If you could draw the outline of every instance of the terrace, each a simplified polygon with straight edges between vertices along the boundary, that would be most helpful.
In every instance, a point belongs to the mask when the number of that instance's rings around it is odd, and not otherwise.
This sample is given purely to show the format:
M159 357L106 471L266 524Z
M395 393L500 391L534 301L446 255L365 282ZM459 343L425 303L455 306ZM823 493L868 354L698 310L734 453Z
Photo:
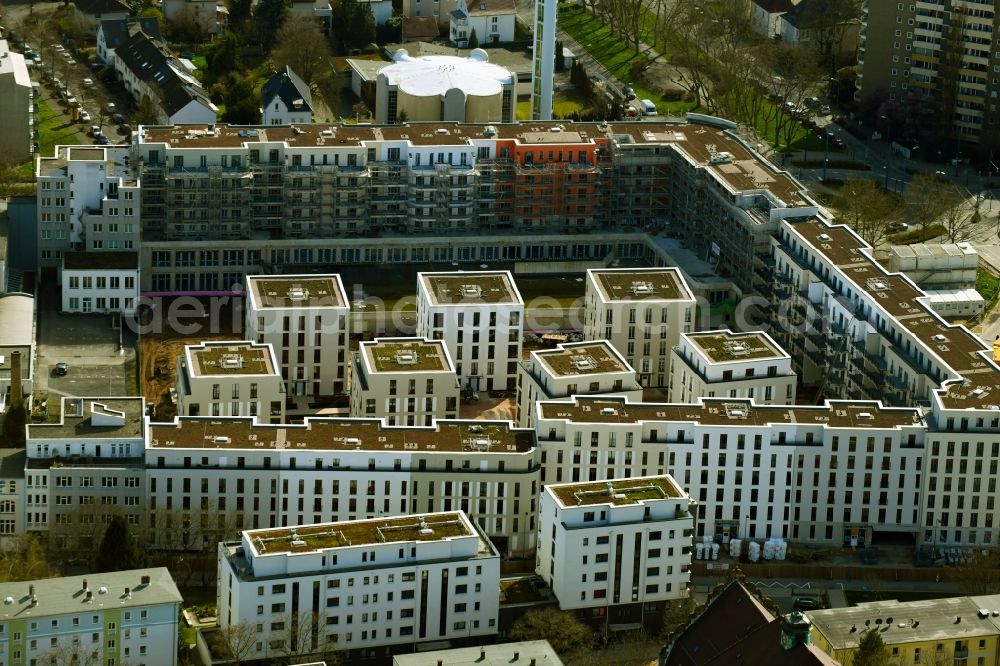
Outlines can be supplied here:
M669 477L649 477L636 479L580 484L570 484L549 486L549 488L564 507L606 504L621 506L637 504L644 501L683 498L684 494Z
M378 340L368 343L362 343L362 351L369 371L391 373L427 371L455 372L442 342L415 339L403 341L386 341Z
M589 272L605 301L687 300L693 298L677 269L661 269L655 270L639 269L637 270L595 270Z
M539 361L549 368L553 375L562 377L622 372L627 372L632 369L621 359L610 345L604 341L578 345L563 345L559 349L536 352Z
M259 555L296 554L328 549L377 544L405 542L428 542L475 535L460 513L443 513L385 519L348 521L318 525L251 531L245 533L247 539Z
M766 334L760 332L743 334L735 334L728 331L687 334L688 339L714 363L721 363L768 359L783 359L789 357L775 345Z
M262 308L346 307L346 299L338 276L324 277L294 277L269 278L251 277L248 281L256 307Z
M192 374L205 376L214 375L274 375L275 371L268 346L246 343L240 344L209 345L188 347L189 366Z
M456 272L435 274L421 273L418 277L428 293L431 301L434 305L479 304L521 304L522 300L508 272Z

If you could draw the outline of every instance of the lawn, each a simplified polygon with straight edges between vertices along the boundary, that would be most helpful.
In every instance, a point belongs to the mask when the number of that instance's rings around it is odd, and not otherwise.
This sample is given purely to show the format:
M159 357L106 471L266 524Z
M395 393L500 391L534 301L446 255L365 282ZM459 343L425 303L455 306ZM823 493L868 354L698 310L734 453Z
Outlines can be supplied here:
M39 153L43 156L52 156L54 147L59 144L80 144L84 142L79 130L81 126L73 124L68 124L62 115L55 112L44 99L38 99L38 111Z
M981 268L977 268L976 290L986 301L984 312L990 312L995 305L1000 294L1000 278L999 278Z

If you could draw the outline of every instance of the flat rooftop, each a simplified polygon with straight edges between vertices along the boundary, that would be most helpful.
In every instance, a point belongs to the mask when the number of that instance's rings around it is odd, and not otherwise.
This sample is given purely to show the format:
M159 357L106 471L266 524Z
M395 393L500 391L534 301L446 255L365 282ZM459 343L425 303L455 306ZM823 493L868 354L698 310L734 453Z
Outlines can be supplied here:
M273 363L270 345L245 342L222 342L188 346L186 348L190 371L193 376L210 376L273 375L277 373Z
M418 273L418 280L428 295L431 304L438 305L524 304L509 271L457 272L444 273Z
M582 376L612 373L635 372L606 340L574 344L562 345L555 349L532 352L541 364L547 367L553 376L562 377Z
M362 342L360 347L369 372L399 373L416 372L455 372L454 367L449 357L443 341L413 338L409 339L380 339L373 342Z
M65 269L76 270L133 270L138 268L138 255L134 252L112 252L68 252L64 254L63 265Z
M696 333L681 334L691 342L693 346L705 354L712 363L744 362L754 360L785 359L789 356L766 334L762 332L734 333L727 330Z
M252 544L258 555L296 554L314 551L365 545L402 542L423 542L438 541L456 537L476 536L464 517L459 512L414 515L396 518L345 521L305 526L244 531L245 540Z
M339 275L317 275L313 276L248 276L247 280L254 307L259 309L276 308L298 308L347 307L347 299Z
M0 618L7 621L32 617L46 617L55 615L84 614L84 624L89 620L87 613L103 610L117 610L121 608L144 607L161 604L181 604L183 600L177 587L166 567L151 568L43 579L33 581L0 583L0 598L12 600L0 606ZM33 586L36 602L32 604L28 586ZM148 583L143 583L143 576L148 576ZM91 592L88 600L87 589Z
M993 614L1000 612L1000 595L977 597L962 597L904 602L892 600L865 603L852 607L813 611L806 613L814 628L819 630L836 650L857 647L864 630L869 627L877 629L886 645L928 641L953 641L1000 633L1000 617ZM987 610L986 617L980 616L979 609Z
M141 438L143 434L144 401L141 397L127 398L89 397L63 397L61 401L60 423L27 424L27 440L83 438L118 439L128 439Z
M148 445L151 449L251 450L378 451L395 451L421 453L479 452L484 453L527 453L535 447L534 433L532 429L516 428L509 421L461 420L438 421L432 426L388 426L380 419L330 418L306 418L304 424L256 424L249 418L177 417L173 423L151 423Z
M658 269L592 269L588 271L588 276L599 292L604 302L663 300L689 300L694 299L678 269L672 268L660 268Z
M533 659L536 666L563 666L563 663L546 639L470 647L464 647L408 654L400 654L393 657L392 666L434 666L438 664L445 666L504 666L529 664ZM512 661L517 653L519 661Z
M579 396L574 400L542 401L538 403L542 419L559 419L580 423L632 423L666 421L695 423L704 425L757 427L788 424L818 425L848 428L896 428L906 426L924 426L919 410L911 408L889 408L873 402L828 401L826 405L814 406L751 405L751 400L706 398L694 404L629 403L623 398Z
M609 504L615 506L633 505L643 501L681 498L686 495L669 476L658 476L619 480L613 480L591 483L556 484L545 486L564 507L585 506L600 504Z

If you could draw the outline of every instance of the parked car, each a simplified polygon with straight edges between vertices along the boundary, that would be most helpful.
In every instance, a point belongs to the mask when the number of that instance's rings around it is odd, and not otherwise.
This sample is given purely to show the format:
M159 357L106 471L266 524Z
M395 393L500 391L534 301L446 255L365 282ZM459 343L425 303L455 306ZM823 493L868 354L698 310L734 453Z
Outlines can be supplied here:
M110 144L110 139L101 131L96 138L96 145L106 145Z
M833 141L834 146L838 150L847 150L847 143L842 139L838 138Z
M639 117L639 111L630 105L626 110L625 115L628 118L635 118Z
M828 105L823 105L820 109L820 114L825 116L831 114L831 107Z
M636 99L636 95L632 87L628 86L624 86L623 93L627 101L631 101Z
M69 367L67 363L63 362L60 362L56 364L54 371L57 376L64 376L68 374Z
M82 83L84 88L90 88L94 87L94 81L90 78L83 78Z
M118 124L125 124L126 120L121 113L113 113L111 117L111 122Z
M88 131L88 135L96 139L101 133L101 127L97 125L92 125Z
M85 110L81 111L79 119L81 123L85 124L91 122L91 117L89 113Z
M819 609L819 603L814 599L806 597L796 597L794 604L796 610L803 611L810 611Z
M115 103L113 102L108 102L105 108L105 110L109 113L113 114L117 111L117 107Z

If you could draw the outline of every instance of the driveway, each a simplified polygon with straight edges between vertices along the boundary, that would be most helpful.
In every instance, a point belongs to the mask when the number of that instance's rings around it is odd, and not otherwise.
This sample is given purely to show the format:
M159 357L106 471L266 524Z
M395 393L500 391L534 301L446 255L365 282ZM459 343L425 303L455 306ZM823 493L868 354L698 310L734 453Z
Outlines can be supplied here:
M127 330L124 335L123 348L119 347L119 330L112 327L111 317L107 315L63 314L59 312L59 292L56 284L44 283L40 286L38 298L36 392L48 391L50 397L71 396L127 396L136 394L135 377L136 362L134 341ZM58 362L66 362L70 368L66 376L56 376L53 371Z

